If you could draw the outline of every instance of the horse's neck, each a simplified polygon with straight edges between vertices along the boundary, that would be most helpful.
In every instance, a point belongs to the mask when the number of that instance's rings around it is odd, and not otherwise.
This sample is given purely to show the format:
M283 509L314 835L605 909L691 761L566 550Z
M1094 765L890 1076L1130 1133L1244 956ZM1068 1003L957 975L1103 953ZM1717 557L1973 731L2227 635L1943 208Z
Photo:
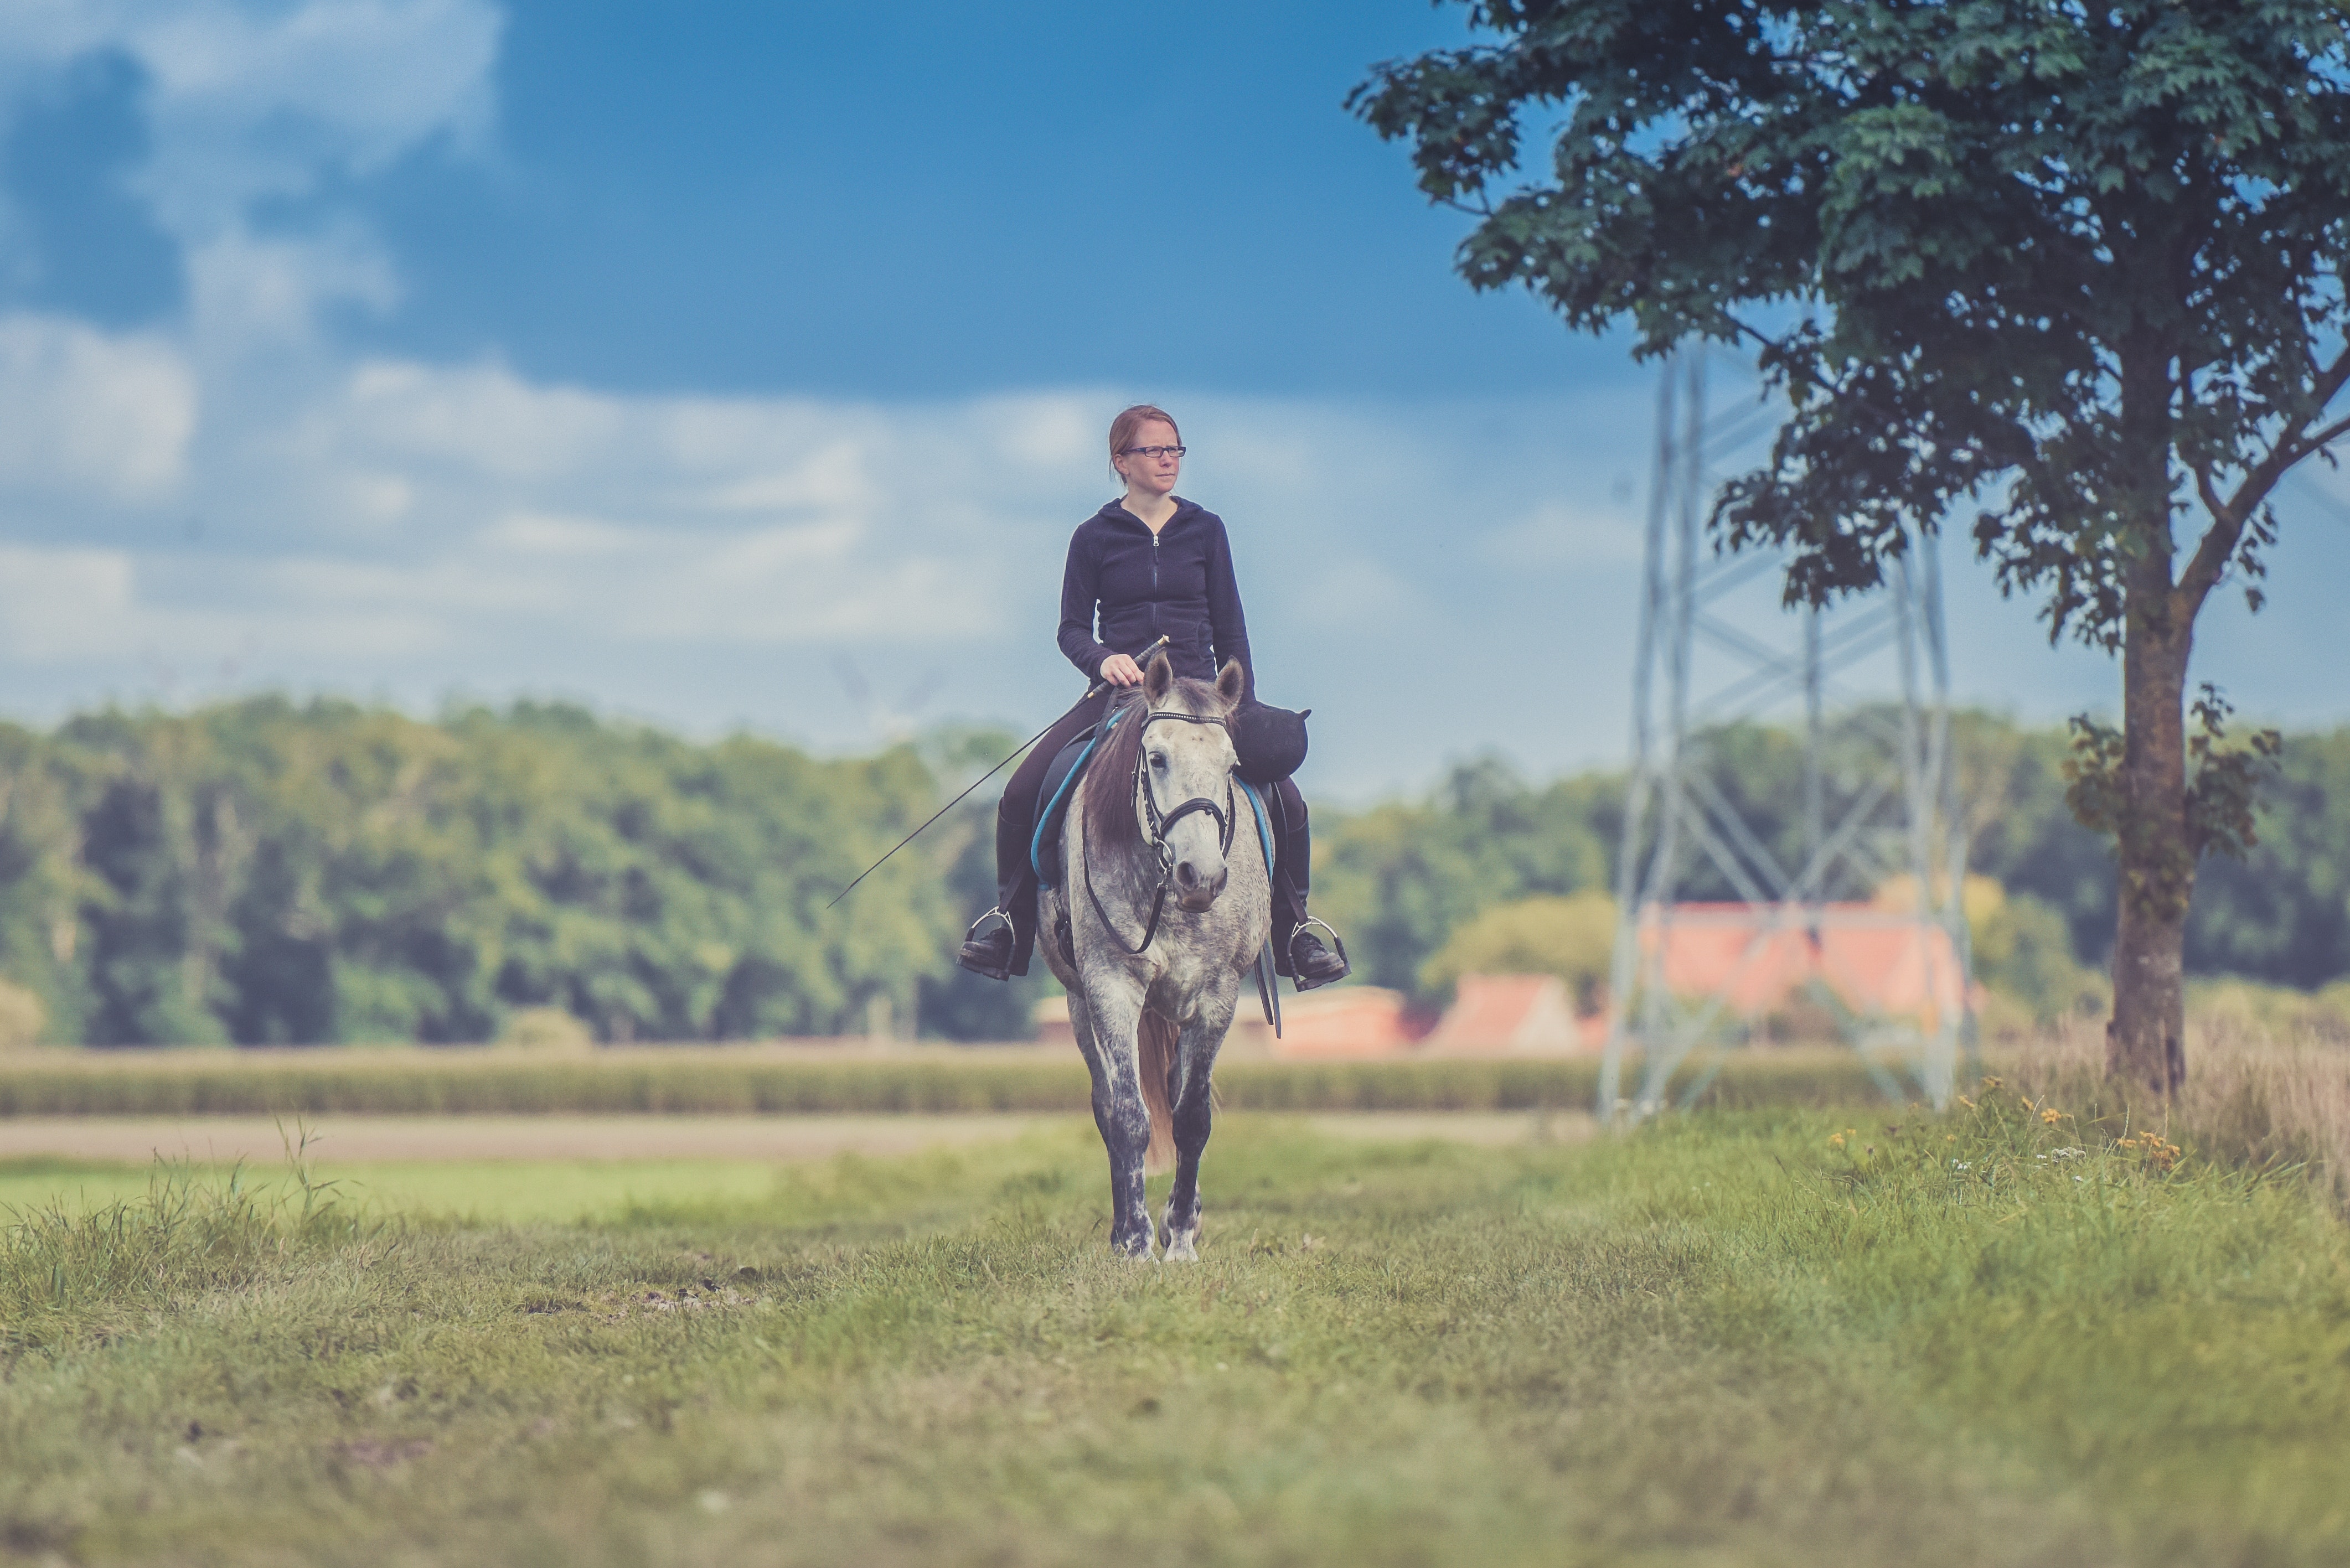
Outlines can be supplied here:
M1125 779L1116 781L1102 774L1087 780L1087 789L1105 788L1123 790L1125 808L1135 821L1138 839L1130 845L1107 846L1097 844L1089 834L1081 833L1076 836L1085 861L1097 878L1117 877L1142 885L1157 880L1159 872L1154 846L1144 821L1141 771L1139 765ZM1152 712L1171 711L1165 709L1143 709L1137 706L1120 722L1140 722ZM1085 818L1089 815L1083 810L1071 810L1071 818ZM1065 844L1070 836L1065 832Z

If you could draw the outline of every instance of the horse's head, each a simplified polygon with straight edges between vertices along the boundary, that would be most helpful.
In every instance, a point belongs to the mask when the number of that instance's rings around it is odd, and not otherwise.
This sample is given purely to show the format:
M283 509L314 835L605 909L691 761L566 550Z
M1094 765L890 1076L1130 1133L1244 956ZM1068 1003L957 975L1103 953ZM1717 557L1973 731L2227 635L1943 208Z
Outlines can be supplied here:
M1228 877L1226 857L1232 836L1232 772L1236 760L1227 723L1241 700L1245 678L1237 659L1226 663L1213 684L1175 679L1165 655L1154 659L1145 677L1143 701L1149 715L1140 732L1140 764L1136 793L1137 825L1149 835L1155 807L1160 838L1166 844L1174 894L1180 908L1194 914L1207 909L1222 891Z
M1227 883L1227 855L1232 836L1234 803L1232 774L1236 761L1227 724L1244 691L1245 676L1237 660L1227 662L1213 683L1177 678L1163 654L1150 661L1140 693L1114 729L1107 753L1095 764L1105 787L1087 795L1087 844L1159 843L1174 899L1185 910L1198 914L1211 906ZM1122 801L1110 792L1129 780L1132 795Z

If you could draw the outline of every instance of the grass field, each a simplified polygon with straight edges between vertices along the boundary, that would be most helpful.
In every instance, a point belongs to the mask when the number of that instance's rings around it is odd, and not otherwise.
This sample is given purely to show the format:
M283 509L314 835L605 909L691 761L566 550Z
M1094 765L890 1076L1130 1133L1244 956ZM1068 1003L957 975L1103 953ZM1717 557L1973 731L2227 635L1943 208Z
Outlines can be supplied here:
M1231 1116L1211 1148L1201 1264L1132 1266L1106 1256L1099 1145L1081 1120L947 1152L784 1168L520 1166L447 1171L447 1186L310 1191L286 1172L230 1190L212 1175L20 1217L0 1252L0 1552L86 1563L2326 1563L2350 1555L2350 1231L2296 1171L2250 1172L2024 1108L2006 1091L1948 1117L1719 1112L1625 1137L1503 1148L1333 1138L1269 1117ZM18 1169L12 1186L94 1182L108 1172Z

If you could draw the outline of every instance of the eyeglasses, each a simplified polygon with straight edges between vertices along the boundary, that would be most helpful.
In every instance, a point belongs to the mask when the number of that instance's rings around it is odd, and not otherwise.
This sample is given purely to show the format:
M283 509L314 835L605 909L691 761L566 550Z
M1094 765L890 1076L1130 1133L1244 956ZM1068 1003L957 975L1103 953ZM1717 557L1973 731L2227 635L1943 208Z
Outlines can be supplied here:
M1180 460L1189 449L1182 445L1155 445L1151 446L1133 446L1121 450L1120 455L1140 455L1154 461L1170 456Z

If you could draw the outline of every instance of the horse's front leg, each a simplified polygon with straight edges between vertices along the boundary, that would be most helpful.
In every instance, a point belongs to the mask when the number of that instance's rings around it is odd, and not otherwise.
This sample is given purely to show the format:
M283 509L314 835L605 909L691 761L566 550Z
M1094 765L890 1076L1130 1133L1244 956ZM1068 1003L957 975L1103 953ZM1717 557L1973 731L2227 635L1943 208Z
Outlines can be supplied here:
M1165 1215L1164 1247L1168 1261L1197 1261L1196 1243L1201 1205L1198 1180L1201 1159L1211 1133L1212 1118L1211 1069L1231 1025L1240 992L1236 981L1200 999L1198 1012L1181 1032L1179 1045L1179 1081L1173 1105L1173 1132L1178 1161Z
M1150 1134L1149 1114L1142 1094L1139 1067L1139 1036L1143 1007L1142 990L1121 976L1109 983L1088 986L1082 1002L1072 993L1073 1024L1082 1013L1090 1041L1086 1051L1092 1084L1092 1109L1108 1157L1112 1203L1111 1250L1139 1260L1151 1257L1153 1233L1145 1199L1144 1167Z

